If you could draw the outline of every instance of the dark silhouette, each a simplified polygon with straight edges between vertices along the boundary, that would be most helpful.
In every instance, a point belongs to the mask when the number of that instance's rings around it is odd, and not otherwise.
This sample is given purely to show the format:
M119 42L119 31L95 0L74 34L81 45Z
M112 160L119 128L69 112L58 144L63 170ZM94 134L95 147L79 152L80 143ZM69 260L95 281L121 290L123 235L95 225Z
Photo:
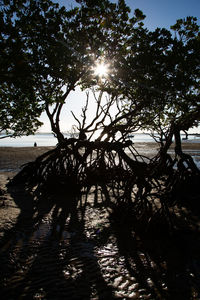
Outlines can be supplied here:
M83 140L87 140L87 137L84 131L84 130L81 129L79 133L79 139L83 141Z
M150 206L143 210L141 205L145 205L145 198L144 191L139 191L135 196L135 201L131 201L130 187L124 185L130 175L118 167L107 171L103 179L100 173L106 170L105 162L101 156L96 167L90 168L89 172L95 172L91 178L100 187L99 192L95 189L88 191L77 185L76 176L62 176L58 177L53 169L53 174L46 182L38 186L34 192L27 193L27 187L25 181L18 184L8 186L8 190L20 212L15 225L6 231L0 242L1 249L0 253L1 271L2 277L0 281L1 299L15 299L16 295L23 298L31 299L37 296L46 299L118 299L117 295L126 299L131 297L146 299L151 295L151 299L199 299L200 295L199 281L200 271L200 238L198 228L198 219L185 210L178 217L173 213L174 227L173 232L164 214L151 212ZM72 161L68 155L68 170L71 166ZM45 165L54 169L58 164L57 158L55 165ZM138 177L138 184L142 185L142 181ZM114 173L117 183L113 180ZM104 212L108 214L107 220ZM73 172L75 175L76 164ZM50 154L55 153L51 150Z

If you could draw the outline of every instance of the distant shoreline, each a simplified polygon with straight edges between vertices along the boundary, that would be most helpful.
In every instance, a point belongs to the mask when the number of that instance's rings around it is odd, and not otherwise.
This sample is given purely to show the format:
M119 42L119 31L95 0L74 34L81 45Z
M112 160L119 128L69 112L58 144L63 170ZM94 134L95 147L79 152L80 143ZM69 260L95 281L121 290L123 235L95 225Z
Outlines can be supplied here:
M54 135L50 133L38 133L38 134L27 136L18 137L14 138L10 138L0 139L0 147L33 147L35 142L39 147L52 146L56 146L58 142ZM154 139L148 134L146 133L134 133L133 137L129 138L129 139L133 141L133 143L155 143ZM188 138L189 139L185 140L185 135L181 135L183 143L200 143L200 139L197 135L189 134ZM69 135L65 135L65 137L69 137Z

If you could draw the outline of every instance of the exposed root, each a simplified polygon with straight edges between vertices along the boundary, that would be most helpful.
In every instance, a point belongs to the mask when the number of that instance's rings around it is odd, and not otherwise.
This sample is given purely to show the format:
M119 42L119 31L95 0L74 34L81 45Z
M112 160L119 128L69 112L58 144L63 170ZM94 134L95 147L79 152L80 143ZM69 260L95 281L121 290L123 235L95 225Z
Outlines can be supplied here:
M148 159L138 156L138 155L129 141L123 143L119 142L110 143L97 141L95 142L83 141L76 139L67 139L62 143L58 144L56 148L40 156L33 162L26 164L20 172L15 176L10 184L23 183L27 189L34 189L37 196L46 195L63 195L75 191L79 194L84 188L88 192L92 186L100 187L108 205L112 198L116 204L123 203L129 207L137 219L143 219L144 214L146 221L150 220L150 216L154 213L160 213L166 217L170 223L170 218L169 207L180 203L181 191L185 193L186 189L190 190L197 191L200 174L191 157L185 154L179 160L175 169L175 161L167 154L164 159Z

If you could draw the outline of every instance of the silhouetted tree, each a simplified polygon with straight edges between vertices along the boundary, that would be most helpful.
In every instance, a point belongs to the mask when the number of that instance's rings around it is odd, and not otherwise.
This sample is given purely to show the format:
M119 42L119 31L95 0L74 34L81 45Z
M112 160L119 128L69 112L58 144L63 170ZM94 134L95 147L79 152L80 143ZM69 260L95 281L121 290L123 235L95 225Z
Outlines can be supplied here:
M200 120L199 91L199 76L200 69L199 52L200 46L199 31L199 27L196 22L196 18L188 17L184 20L179 20L172 28L175 32L175 37L167 30L158 28L151 33L142 27L132 35L130 41L130 51L126 59L120 61L118 66L119 70L119 80L115 79L114 83L118 86L126 102L124 106L124 116L128 113L130 108L136 112L133 116L133 123L135 122L140 129L148 129L159 134L159 141L161 145L161 153L166 154L169 147L171 145L173 136L175 137L176 149L175 147L176 154L181 153L180 131L184 131L198 125Z
M35 131L40 124L38 117L44 109L50 121L52 131L60 142L65 138L60 129L59 119L64 104L69 94L78 86L86 87L97 84L97 79L94 75L93 68L96 62L103 60L112 64L112 60L117 60L126 47L126 42L131 26L141 19L136 16L130 19L128 14L130 10L122 0L117 5L106 0L98 2L82 1L80 6L68 11L63 7L48 0L43 1L25 0L17 2L11 2L3 1L1 12L1 21L2 25L1 36L1 47L3 52L1 86L2 99L1 112L3 116L1 126L3 130L13 130L15 135L28 134Z

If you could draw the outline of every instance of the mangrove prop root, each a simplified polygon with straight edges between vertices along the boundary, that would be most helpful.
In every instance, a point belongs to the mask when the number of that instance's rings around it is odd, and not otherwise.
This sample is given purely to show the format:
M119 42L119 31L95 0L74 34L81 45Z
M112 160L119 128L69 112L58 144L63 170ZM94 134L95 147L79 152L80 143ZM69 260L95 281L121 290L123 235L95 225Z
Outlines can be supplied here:
M35 161L24 165L22 169L13 179L9 184L23 183L27 189L31 189L35 188L38 194L59 194L57 193L67 194L71 190L81 191L84 187L88 190L93 186L99 186L107 199L109 195L113 196L117 202L131 203L139 216L141 216L153 209L158 211L162 210L168 214L167 207L176 201L175 196L182 183L191 179L191 174L199 178L199 172L190 156L182 156L175 170L174 162L168 154L165 160L148 159L138 155L130 141L123 142L116 142L96 141L92 142L88 141L83 141L74 139L66 139L54 149L47 152L38 157ZM155 204L160 199L159 205Z

